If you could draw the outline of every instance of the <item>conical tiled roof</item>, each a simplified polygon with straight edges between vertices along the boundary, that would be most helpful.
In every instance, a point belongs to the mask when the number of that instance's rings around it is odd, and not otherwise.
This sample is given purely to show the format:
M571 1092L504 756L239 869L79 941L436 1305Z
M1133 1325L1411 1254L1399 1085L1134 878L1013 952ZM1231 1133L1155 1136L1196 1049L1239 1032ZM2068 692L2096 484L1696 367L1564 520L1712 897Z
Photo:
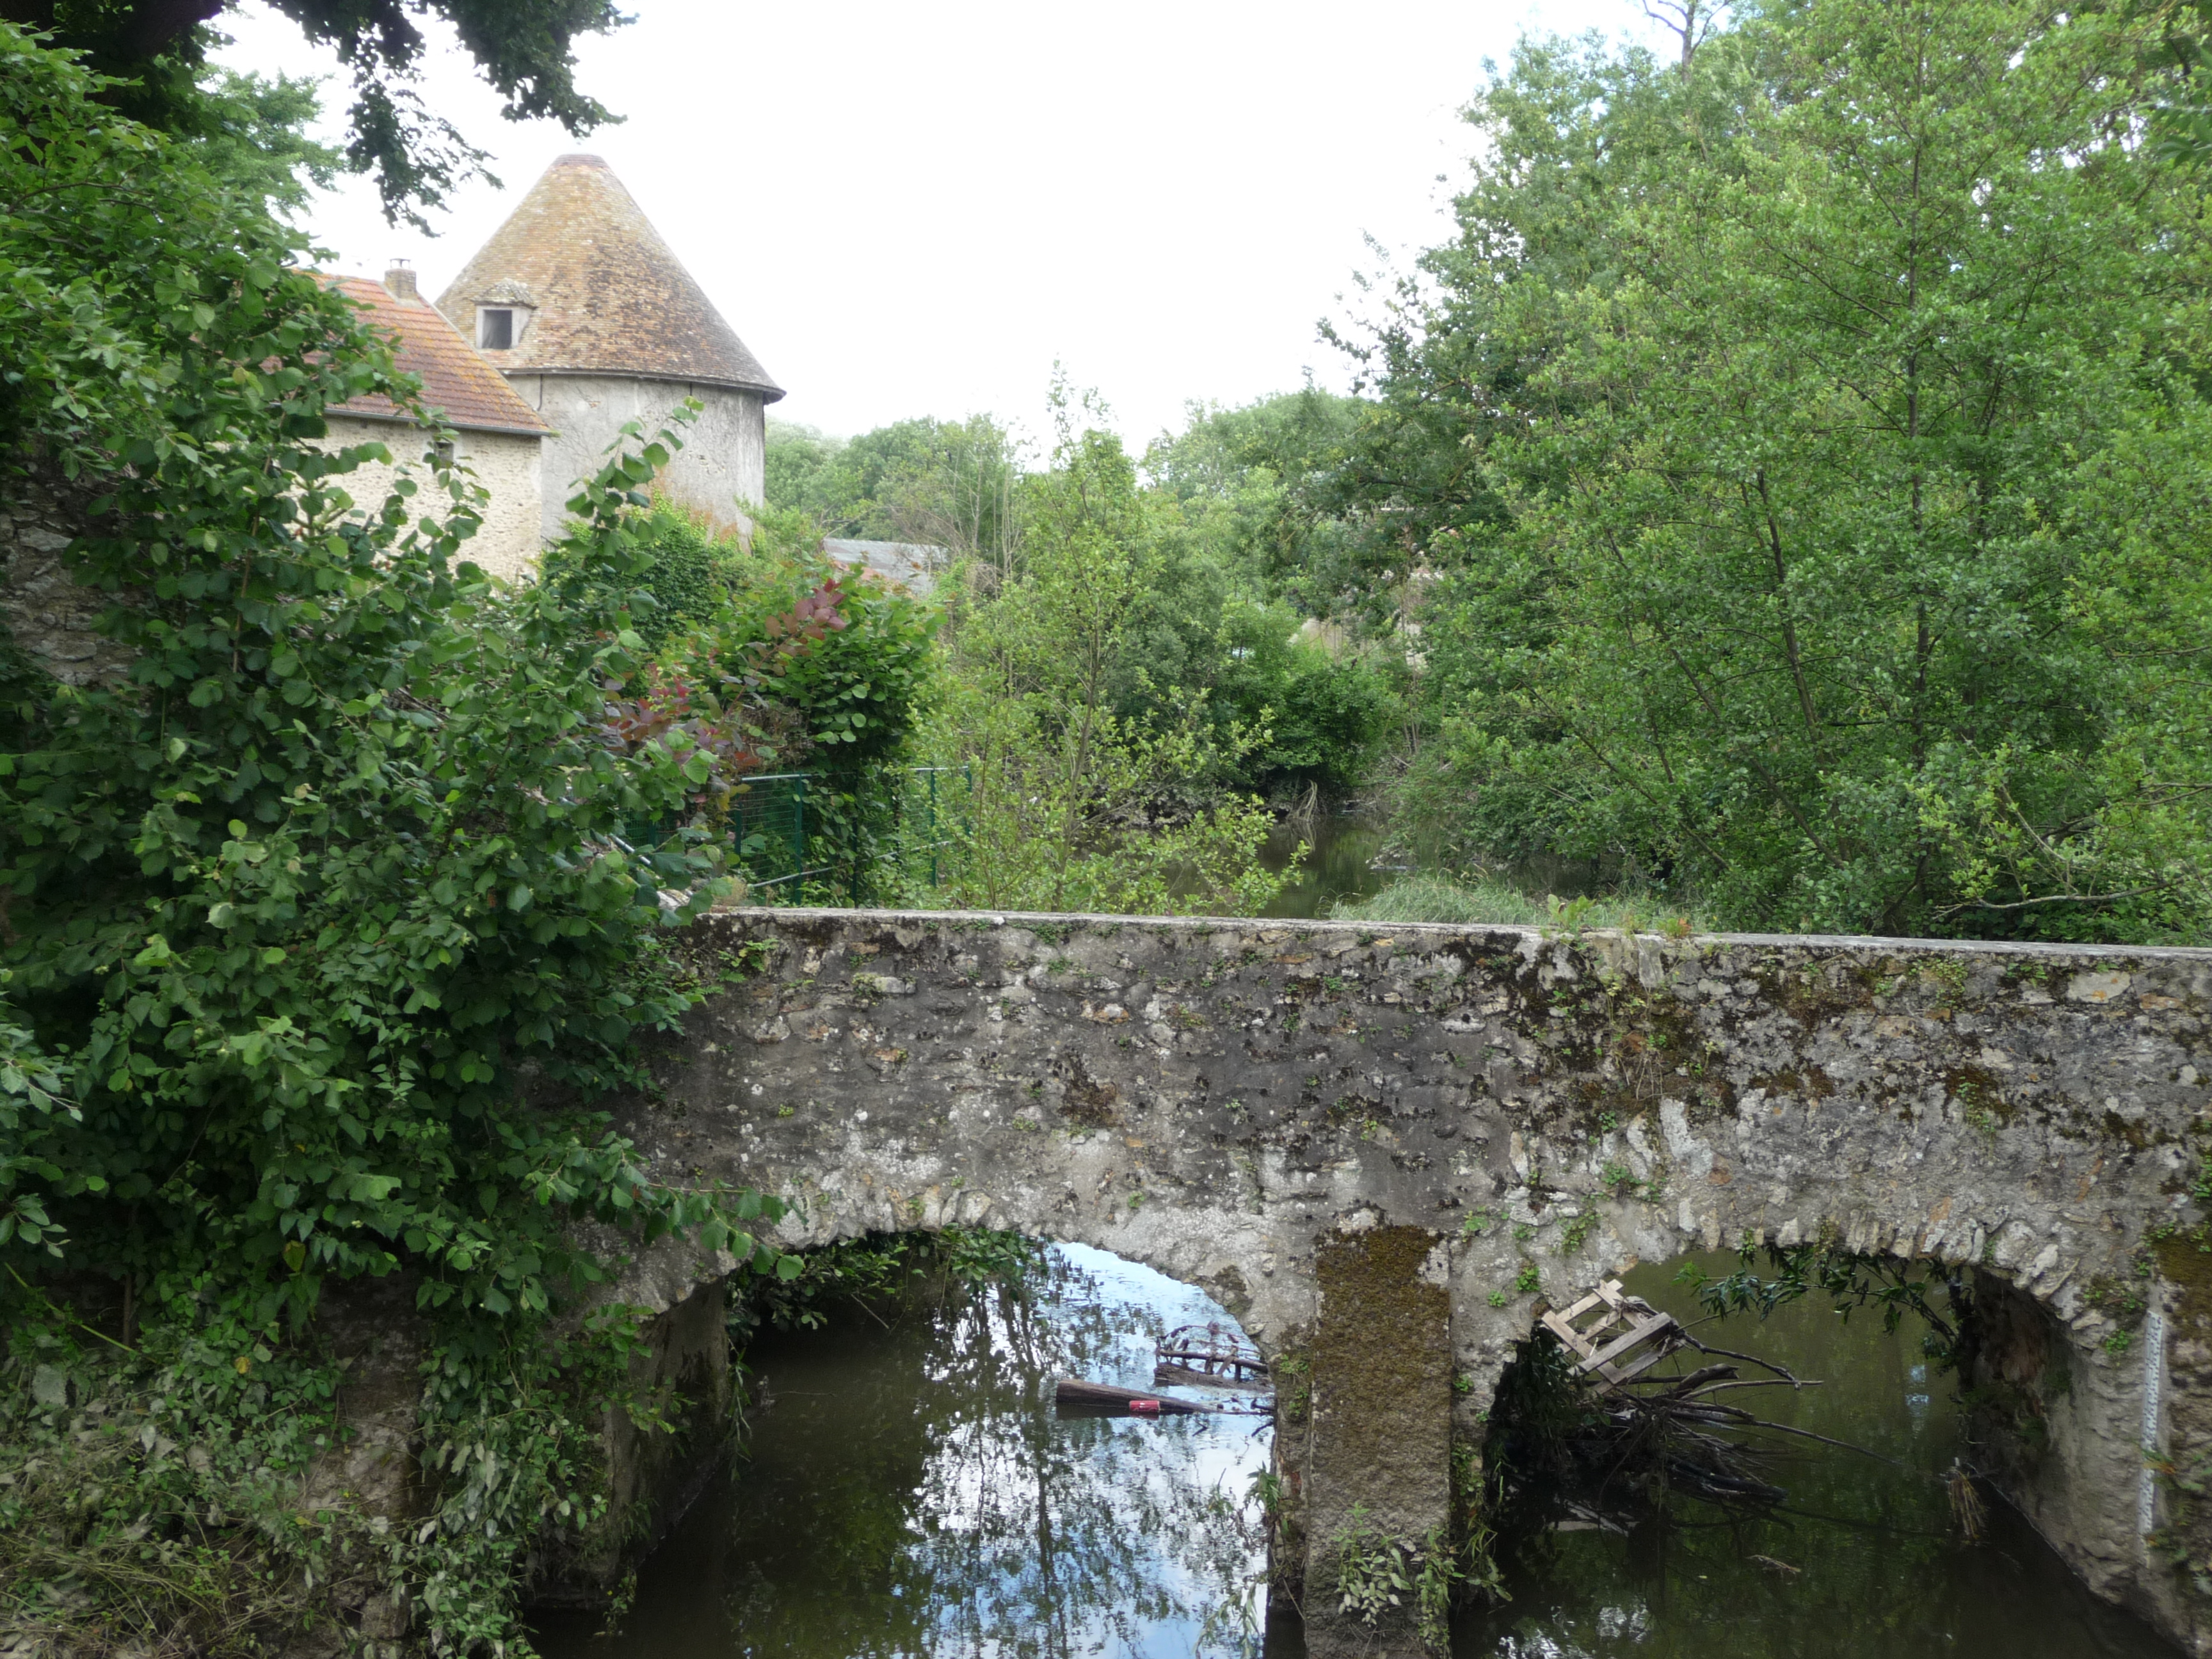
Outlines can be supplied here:
M759 392L770 402L784 395L677 258L603 160L586 154L558 158L437 301L438 309L473 338L477 304L518 304L532 307L512 349L484 349L484 357L507 373L591 373L717 384Z

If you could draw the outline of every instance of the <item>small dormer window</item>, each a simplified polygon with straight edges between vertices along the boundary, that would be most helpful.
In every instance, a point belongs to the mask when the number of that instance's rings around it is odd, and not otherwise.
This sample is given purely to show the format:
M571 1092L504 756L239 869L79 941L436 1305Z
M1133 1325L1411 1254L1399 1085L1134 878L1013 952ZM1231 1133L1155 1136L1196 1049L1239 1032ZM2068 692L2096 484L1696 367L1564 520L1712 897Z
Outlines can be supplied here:
M511 307L479 307L479 345L481 349L505 350L514 347L515 330L515 313Z

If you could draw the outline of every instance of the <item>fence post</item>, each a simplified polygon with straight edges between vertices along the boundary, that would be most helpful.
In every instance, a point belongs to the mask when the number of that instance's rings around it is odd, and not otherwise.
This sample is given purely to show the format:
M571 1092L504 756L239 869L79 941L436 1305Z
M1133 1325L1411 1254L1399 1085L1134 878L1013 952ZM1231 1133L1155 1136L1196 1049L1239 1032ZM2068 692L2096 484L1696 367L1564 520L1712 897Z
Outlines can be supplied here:
M939 885L939 820L937 791L937 768L930 768L928 774L928 789L929 806L927 830L932 854L930 880L933 891Z
M804 904L804 872L806 868L805 811L805 779L804 775L798 775L793 781L794 817L793 823L794 854L794 886L799 895L798 902Z
M860 883L864 847L868 835L861 811L866 788L865 774L856 772L854 775L854 788L848 796L847 814L851 847L848 870L848 898L849 907L858 908L860 903Z

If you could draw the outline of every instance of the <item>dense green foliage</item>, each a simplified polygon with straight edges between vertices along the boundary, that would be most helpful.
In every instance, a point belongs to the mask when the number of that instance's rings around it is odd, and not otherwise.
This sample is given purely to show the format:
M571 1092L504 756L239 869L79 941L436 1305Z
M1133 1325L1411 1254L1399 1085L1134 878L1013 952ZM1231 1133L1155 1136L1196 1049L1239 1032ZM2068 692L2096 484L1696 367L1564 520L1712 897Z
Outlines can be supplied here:
M724 605L738 576L736 549L665 498L658 500L629 526L634 547L648 561L641 580L631 591L629 602L635 629L648 651L657 651L672 635L709 620ZM566 588L590 578L580 568L585 553L576 542L556 544L541 562L541 580Z
M2155 155L2196 168L2212 160L2212 104L2205 92L2204 72L2212 55L2212 7L2203 0L2156 0L2145 9L2155 26L2155 34L2145 44L2145 64L2166 70L2167 87L2152 112L2150 125Z
M879 766L897 757L922 704L936 665L929 647L936 619L909 594L845 572L822 554L820 533L803 514L765 513L748 539L708 527L663 497L644 512L628 514L623 527L636 572L622 599L648 653L635 697L617 703L616 729L628 744L665 735L680 758L703 750L714 763L710 794L723 795L749 772L803 766L846 773ZM590 544L575 538L546 550L540 582L571 598L591 592Z
M2202 937L2212 905L2199 638L2212 614L2205 555L2204 243L2198 187L2130 137L2166 88L2148 21L2123 9L2059 13L2008 0L1927 5L1827 0L1754 9L1680 65L1558 41L1529 44L1469 112L1484 143L1453 242L1431 251L1362 344L1384 418L1364 442L1407 458L1388 494L1433 579L1419 601L1425 745L1412 763L1403 803L1437 857L1450 864L1548 849L1705 898L1725 923L1785 928L2153 939Z
M317 1309L344 1281L392 1278L439 1329L424 1375L424 1434L442 1475L432 1516L380 1564L444 1649L507 1640L522 1570L546 1526L593 1522L592 1412L621 1401L627 1316L552 1325L613 1267L578 1231L588 1220L635 1247L675 1229L769 1267L750 1224L781 1213L773 1199L657 1184L590 1106L608 1088L640 1080L634 1036L672 1020L738 964L679 960L670 932L715 894L724 857L705 828L684 829L645 856L624 849L624 824L702 813L719 761L682 733L627 733L617 711L647 666L629 605L653 558L636 534L666 442L636 440L579 491L565 581L506 589L465 561L480 494L426 433L424 469L387 499L356 506L343 481L383 446L325 449L323 410L363 391L414 396L347 303L290 264L291 235L201 153L101 110L84 70L0 27L0 489L57 495L85 516L70 567L107 604L96 625L125 666L75 685L9 649L0 712L0 1255L27 1443L82 1448L34 1489L104 1492L92 1515L18 1510L14 1610L34 1624L54 1610L39 1585L95 1585L74 1617L149 1636L168 1617L116 1563L134 1513L214 1515L174 1534L179 1580L229 1570L249 1603L311 1542L270 1506L298 1504L303 1462L330 1431L331 1371L315 1352ZM240 1437L240 1468L143 1459L112 1471L100 1448L119 1425L148 1452L192 1427ZM119 1306L96 1334L38 1286L44 1279L82 1305L88 1285L113 1285ZM213 1585L207 1616L241 1620L214 1646L238 1651L260 1616ZM106 1402L79 1434L70 1395Z
M309 41L332 48L355 82L345 163L354 171L375 173L387 216L428 228L419 210L441 204L457 185L481 171L484 156L414 90L428 44L415 18L431 12L452 27L487 82L504 98L507 119L553 118L578 137L614 117L574 82L576 38L606 32L628 21L609 0L417 0L408 5L350 0L271 0L275 9L299 24ZM9 23L38 32L109 80L94 95L136 122L183 138L222 137L239 130L234 88L210 96L205 85L207 52L222 39L207 26L235 0L10 0L3 15ZM270 179L279 192L296 188L288 180Z
M805 512L832 538L910 542L946 547L956 557L981 559L995 568L1006 569L1018 549L1022 452L1014 437L987 416L957 422L924 417L899 422L849 440L832 439L807 428L770 421L766 459L766 492L770 507Z
M1059 437L1051 467L1031 481L1020 562L959 608L951 635L948 684L930 740L938 758L958 767L967 781L964 829L948 885L957 902L996 908L1237 914L1256 908L1276 884L1255 864L1269 822L1260 802L1217 781L1263 739L1261 733L1212 720L1204 688L1152 678L1145 665L1146 623L1174 574L1159 501L1139 489L1136 468L1116 437L1079 419L1082 411L1063 397L1057 400Z
M1299 636L1302 622L1357 584L1345 525L1285 483L1285 476L1311 485L1356 415L1351 402L1310 391L1234 410L1196 410L1186 433L1157 441L1127 477L1131 500L1121 523L1139 576L1121 603L1100 690L1117 721L1146 728L1204 721L1204 781L1285 798L1315 785L1331 796L1349 795L1364 783L1368 760L1398 715L1398 687L1371 652ZM1000 599L1022 589L1057 556L1030 547L1037 525L1050 520L1069 478L1071 427L1040 467L1009 431L981 416L960 423L908 420L848 441L771 423L767 488L774 508L805 512L832 534L941 545L981 614L1012 615Z
M346 1640L368 1597L406 1612L430 1653L526 1653L516 1626L517 1596L547 1554L592 1540L611 1525L599 1414L617 1410L651 1425L665 1402L641 1394L627 1374L636 1337L624 1319L599 1323L586 1341L503 1341L496 1332L458 1333L426 1370L418 1428L430 1507L398 1525L350 1500L341 1481L340 1367L307 1345L282 1340L213 1278L157 1281L131 1347L36 1297L17 1300L0 1386L0 1635L18 1649L112 1654L156 1648L247 1659L303 1639Z
M768 516L756 528L750 556L732 553L715 608L662 646L639 702L645 732L669 723L714 758L714 774L699 802L701 823L727 842L745 876L776 884L776 902L884 900L901 895L915 730L933 696L941 666L934 643L939 616L903 591L839 568L819 553L819 538L803 517L778 529Z
M1262 399L1244 407L1194 406L1183 432L1161 434L1147 449L1145 467L1158 489L1174 499L1194 540L1248 592L1286 607L1300 617L1380 618L1395 604L1388 568L1403 560L1389 528L1358 490L1363 438L1376 424L1376 411L1361 402L1308 387L1299 392Z

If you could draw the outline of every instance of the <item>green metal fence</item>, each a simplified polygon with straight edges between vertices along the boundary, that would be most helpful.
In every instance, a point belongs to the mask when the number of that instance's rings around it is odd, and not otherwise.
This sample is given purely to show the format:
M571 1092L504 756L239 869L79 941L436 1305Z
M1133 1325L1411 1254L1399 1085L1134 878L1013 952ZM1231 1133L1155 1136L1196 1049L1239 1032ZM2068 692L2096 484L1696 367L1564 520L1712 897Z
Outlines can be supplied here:
M807 793L809 783L818 781L812 774L795 773L751 776L738 784L728 800L728 831L732 853L753 874L750 885L758 892L834 873L828 863L810 866L807 860Z
M744 780L729 796L725 829L732 856L746 872L754 902L777 904L864 902L891 896L916 885L938 886L964 820L969 777L966 768L901 767L857 772L826 771L755 775Z

